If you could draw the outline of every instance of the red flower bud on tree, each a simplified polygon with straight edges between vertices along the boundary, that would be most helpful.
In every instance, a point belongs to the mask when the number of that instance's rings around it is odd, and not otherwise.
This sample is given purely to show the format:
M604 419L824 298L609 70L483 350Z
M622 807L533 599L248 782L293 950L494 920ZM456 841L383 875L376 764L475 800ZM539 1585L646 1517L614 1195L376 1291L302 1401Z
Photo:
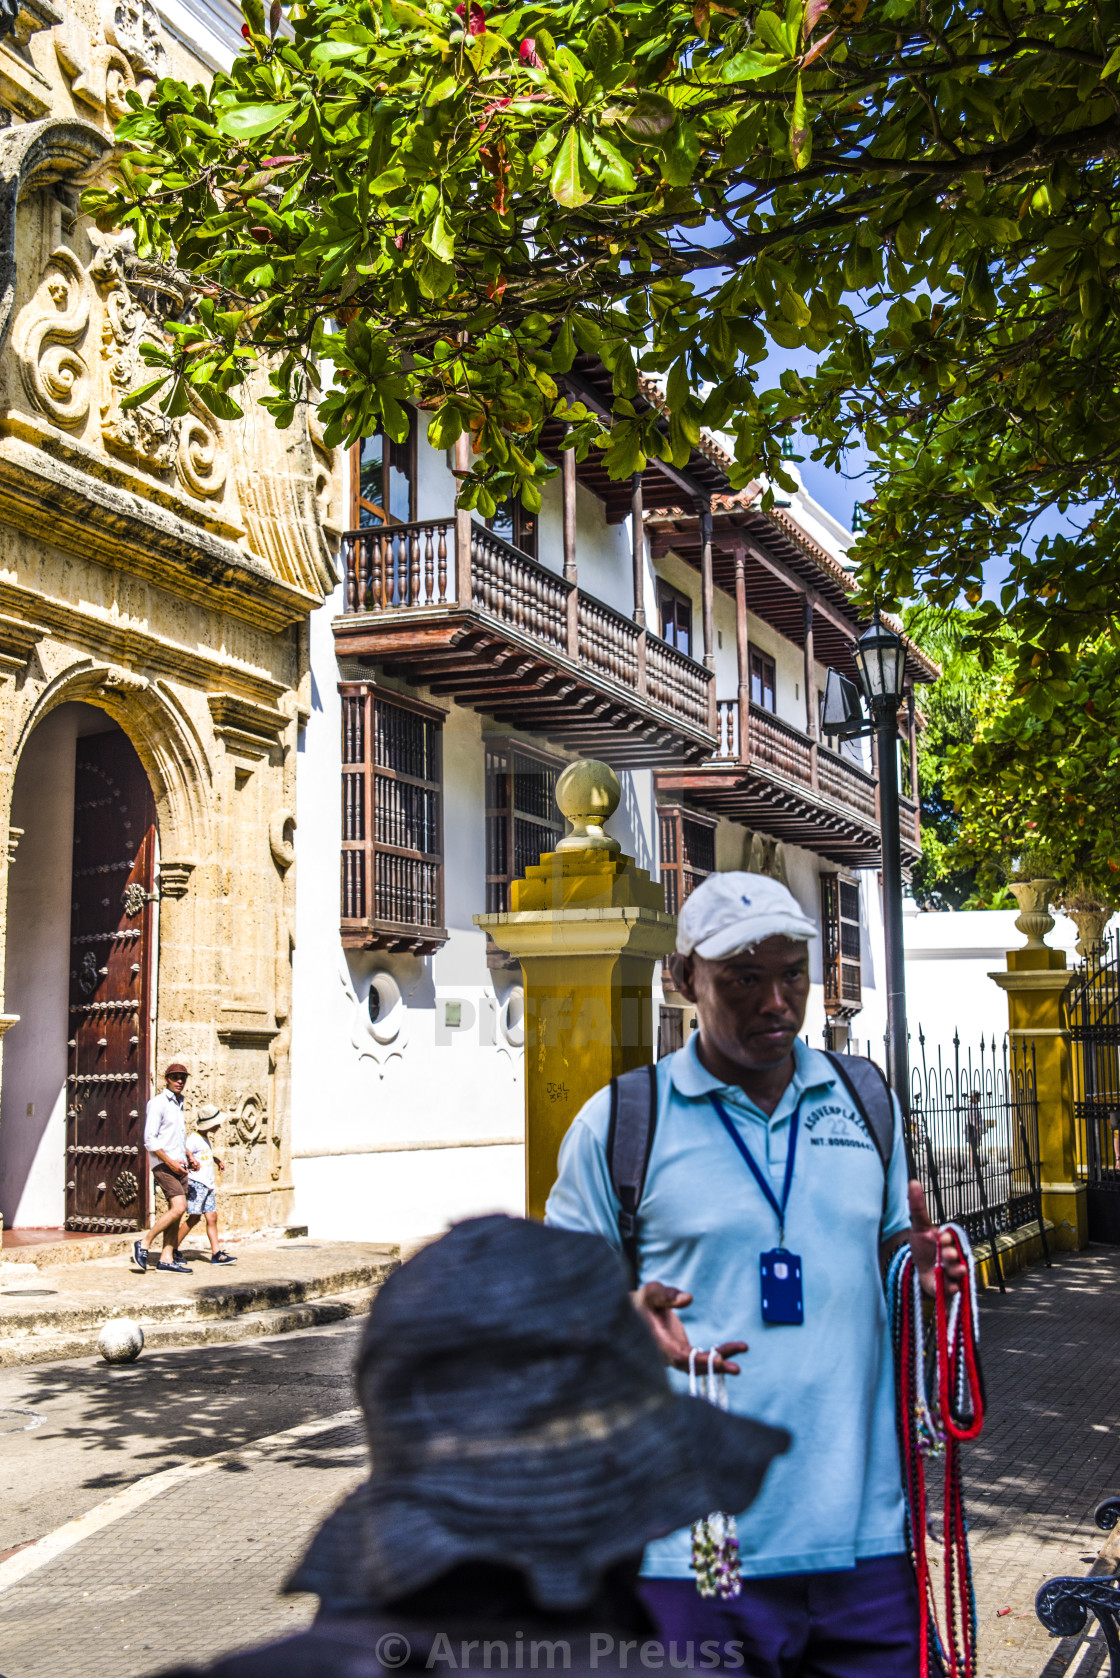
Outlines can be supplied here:
M469 20L467 14L467 4L461 3L455 9L455 15L464 19L467 32L472 36L477 36L486 32L485 13L480 5L474 0L470 0L469 13Z
M519 53L520 59L525 65L535 68L541 66L541 61L535 50L535 38L525 38L520 44Z

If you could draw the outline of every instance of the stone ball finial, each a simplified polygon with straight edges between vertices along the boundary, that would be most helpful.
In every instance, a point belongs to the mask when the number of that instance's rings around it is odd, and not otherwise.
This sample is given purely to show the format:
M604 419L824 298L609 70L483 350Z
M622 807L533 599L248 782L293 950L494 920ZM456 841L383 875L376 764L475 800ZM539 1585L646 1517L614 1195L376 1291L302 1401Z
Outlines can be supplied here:
M571 830L556 846L556 852L595 850L617 856L622 852L618 840L604 833L603 824L617 809L621 796L621 787L617 775L609 765L597 760L578 760L568 765L558 779L555 793L556 803L571 825Z

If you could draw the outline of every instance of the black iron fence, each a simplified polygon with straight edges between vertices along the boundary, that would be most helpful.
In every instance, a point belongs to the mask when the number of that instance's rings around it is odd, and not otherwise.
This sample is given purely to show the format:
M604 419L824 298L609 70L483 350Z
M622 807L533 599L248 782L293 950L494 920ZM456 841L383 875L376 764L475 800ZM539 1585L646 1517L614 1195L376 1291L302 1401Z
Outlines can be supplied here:
M957 1032L950 1046L933 1048L918 1029L918 1058L912 1055L910 1137L914 1165L925 1188L932 1216L940 1223L951 1220L963 1226L972 1241L995 1242L995 1236L1037 1223L1045 1245L1040 1196L1038 1119L1034 1043L980 1041L979 1049L963 1048Z
M1113 1243L1120 1241L1120 938L1115 931L1090 946L1066 997L1072 1045L1076 1168L1079 1179L1086 1183L1089 1239Z

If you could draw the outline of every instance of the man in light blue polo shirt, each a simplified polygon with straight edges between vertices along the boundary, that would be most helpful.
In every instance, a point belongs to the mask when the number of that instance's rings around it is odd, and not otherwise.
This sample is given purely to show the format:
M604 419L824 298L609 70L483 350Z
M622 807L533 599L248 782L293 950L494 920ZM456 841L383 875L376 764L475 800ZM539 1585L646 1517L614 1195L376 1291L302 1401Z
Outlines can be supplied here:
M658 1065L658 1119L638 1218L639 1292L634 1296L669 1364L684 1371L691 1346L714 1349L714 1367L741 1376L728 1387L731 1409L790 1430L793 1446L771 1467L758 1500L738 1520L743 1589L739 1598L701 1599L690 1568L690 1534L682 1530L648 1547L643 1567L647 1600L663 1636L679 1643L743 1640L748 1678L914 1678L919 1669L917 1592L906 1548L891 1355L881 1265L908 1238L924 1285L931 1292L938 1245L951 1280L960 1281L961 1262L950 1235L932 1229L919 1184L909 1185L898 1104L888 1177L861 1115L829 1059L799 1040L809 991L808 943L816 931L786 888L764 876L730 872L705 879L681 910L673 972L679 990L696 1008L700 1026L687 1045ZM607 1159L610 1095L605 1089L584 1106L564 1140L546 1222L600 1234L619 1249L618 1204ZM784 1291L763 1303L762 1265L777 1259Z

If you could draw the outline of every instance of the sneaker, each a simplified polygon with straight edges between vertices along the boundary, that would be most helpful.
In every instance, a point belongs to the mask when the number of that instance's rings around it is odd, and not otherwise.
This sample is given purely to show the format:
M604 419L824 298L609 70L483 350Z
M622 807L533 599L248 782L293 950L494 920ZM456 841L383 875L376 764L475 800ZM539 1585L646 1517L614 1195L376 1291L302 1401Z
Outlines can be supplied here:
M176 1272L180 1273L191 1274L190 1267L186 1264L177 1260L170 1263L165 1263L161 1261L155 1268L160 1272Z
M141 1241L138 1238L133 1244L132 1254L134 1263L141 1272L147 1271L148 1263L148 1254Z
M237 1262L236 1257L222 1250L212 1255L210 1262L213 1264L226 1265Z

